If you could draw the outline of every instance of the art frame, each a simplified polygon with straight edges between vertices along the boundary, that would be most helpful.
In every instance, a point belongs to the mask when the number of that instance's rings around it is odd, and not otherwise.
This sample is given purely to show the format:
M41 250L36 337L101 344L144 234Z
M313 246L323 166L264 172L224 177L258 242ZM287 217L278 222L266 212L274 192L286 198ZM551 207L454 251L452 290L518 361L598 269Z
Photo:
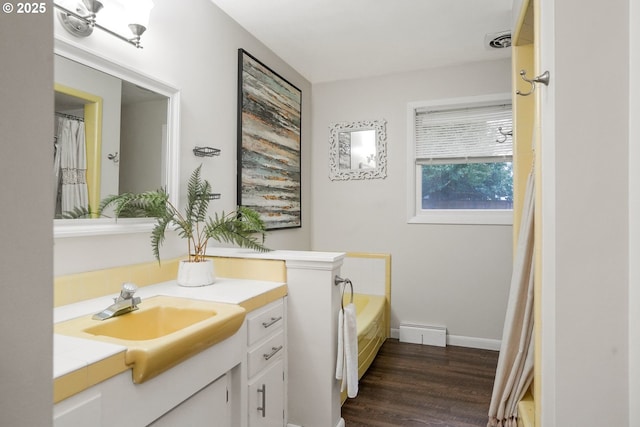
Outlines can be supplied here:
M237 204L258 211L268 230L298 228L302 226L301 217L301 123L302 91L243 49L238 49L238 97Z

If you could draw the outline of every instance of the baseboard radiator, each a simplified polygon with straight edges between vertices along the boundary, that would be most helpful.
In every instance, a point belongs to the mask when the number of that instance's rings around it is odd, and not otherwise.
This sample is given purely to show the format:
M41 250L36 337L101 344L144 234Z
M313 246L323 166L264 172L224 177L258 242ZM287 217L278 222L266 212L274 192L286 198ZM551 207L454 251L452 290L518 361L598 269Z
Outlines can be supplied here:
M446 345L447 334L446 327L438 326L401 323L399 329L399 340L402 342L436 346L445 347Z

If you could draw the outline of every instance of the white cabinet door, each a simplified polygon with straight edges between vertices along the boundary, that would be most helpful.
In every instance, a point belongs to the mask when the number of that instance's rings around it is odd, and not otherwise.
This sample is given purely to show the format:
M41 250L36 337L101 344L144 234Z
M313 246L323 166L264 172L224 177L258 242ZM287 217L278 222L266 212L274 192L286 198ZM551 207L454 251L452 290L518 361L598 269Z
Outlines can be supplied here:
M84 427L92 425L97 427L101 422L101 395L98 393L85 393L80 401L65 410L58 410L59 406L54 407L54 418L53 427Z
M284 362L282 358L275 362L254 378L249 382L249 425L252 427L280 427L284 426L284 381L283 377L284 373Z
M156 427L230 427L230 418L229 403L227 399L228 373L210 384L149 425Z

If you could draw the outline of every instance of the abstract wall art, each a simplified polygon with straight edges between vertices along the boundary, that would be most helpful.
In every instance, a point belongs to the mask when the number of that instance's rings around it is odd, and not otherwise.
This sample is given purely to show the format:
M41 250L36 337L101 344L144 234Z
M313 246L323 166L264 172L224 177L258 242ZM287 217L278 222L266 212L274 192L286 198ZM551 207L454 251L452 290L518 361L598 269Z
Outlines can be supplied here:
M251 208L259 212L268 230L301 227L301 91L243 49L238 50L238 172L237 199L239 205Z

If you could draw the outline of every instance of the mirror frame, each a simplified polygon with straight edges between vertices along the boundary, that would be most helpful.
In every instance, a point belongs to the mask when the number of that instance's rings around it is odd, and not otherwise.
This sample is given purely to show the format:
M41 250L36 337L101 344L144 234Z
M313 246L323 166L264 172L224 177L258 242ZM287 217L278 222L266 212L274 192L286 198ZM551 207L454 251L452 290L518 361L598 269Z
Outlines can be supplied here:
M166 157L163 175L165 179L164 185L169 195L169 200L177 206L179 201L180 173L179 169L180 159L179 141L180 129L180 91L176 88L149 76L141 73L119 63L99 56L93 52L85 50L75 45L55 37L54 42L54 53L68 59L129 82L154 91L168 98L167 119L167 138ZM146 232L151 231L156 220L152 218L125 218L116 220L112 218L97 218L93 219L53 219L54 238L73 237Z
M332 123L329 127L330 132L329 141L329 159L330 171L329 176L331 180L352 180L375 179L383 179L387 176L386 131L386 120L381 120L342 122ZM339 133L344 132L367 131L368 130L375 130L376 158L376 164L375 168L363 169L341 169L339 166Z

